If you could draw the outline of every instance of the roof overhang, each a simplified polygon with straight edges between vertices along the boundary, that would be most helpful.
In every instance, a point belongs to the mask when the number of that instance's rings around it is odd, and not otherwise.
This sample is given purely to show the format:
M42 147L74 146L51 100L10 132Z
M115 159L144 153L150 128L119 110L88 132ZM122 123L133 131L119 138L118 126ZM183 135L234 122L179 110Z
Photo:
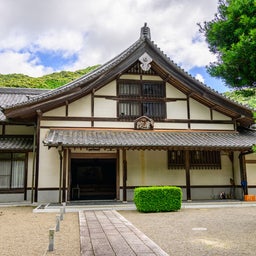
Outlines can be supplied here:
M215 132L189 131L160 131L130 130L80 129L51 129L43 141L44 145L50 147L76 148L99 149L99 148L106 149L113 149L150 150L186 149L189 150L201 149L216 150L250 150L255 143L256 145L256 134L252 132L248 133L229 132L222 131L222 132L213 131Z
M1 136L0 139L0 152L32 152L33 150L33 136Z

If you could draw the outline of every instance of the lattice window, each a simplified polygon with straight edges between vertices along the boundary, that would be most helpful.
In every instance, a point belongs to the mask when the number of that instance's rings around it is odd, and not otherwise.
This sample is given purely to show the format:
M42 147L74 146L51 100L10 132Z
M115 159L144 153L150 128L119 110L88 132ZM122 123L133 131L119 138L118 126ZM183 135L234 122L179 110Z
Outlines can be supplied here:
M220 151L205 151L198 150L194 151L189 151L189 168L192 169L221 169L221 158ZM179 151L174 150L170 150L169 152L168 150L168 168L171 169L184 169L185 167L185 155L184 151L178 150Z
M149 81L127 80L120 80L118 84L118 96L120 97L118 105L118 117L128 119L133 119L143 115L147 116L156 120L163 120L166 116L166 108L164 99L165 97L165 86L163 82L157 81Z

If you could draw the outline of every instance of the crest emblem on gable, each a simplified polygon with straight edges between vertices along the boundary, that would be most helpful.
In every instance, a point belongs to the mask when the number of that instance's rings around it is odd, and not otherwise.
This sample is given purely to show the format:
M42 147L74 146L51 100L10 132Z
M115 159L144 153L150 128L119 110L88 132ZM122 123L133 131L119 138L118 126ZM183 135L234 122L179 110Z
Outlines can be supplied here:
M134 121L134 129L141 130L152 130L154 127L154 121L148 117L146 116L142 116L138 118Z
M139 59L139 60L141 63L141 65L140 66L143 71L148 71L151 67L150 63L152 62L152 58L145 52Z

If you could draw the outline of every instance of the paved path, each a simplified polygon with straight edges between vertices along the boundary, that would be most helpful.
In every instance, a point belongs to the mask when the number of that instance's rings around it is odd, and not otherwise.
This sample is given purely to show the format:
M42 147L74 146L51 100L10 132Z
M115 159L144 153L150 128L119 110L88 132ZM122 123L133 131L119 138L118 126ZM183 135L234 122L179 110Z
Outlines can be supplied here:
M110 256L114 255L125 256L130 256L134 255L143 256L151 256L155 255L164 256L169 256L163 250L122 216L114 210L98 210L94 211L79 211L80 231L81 253L82 256L105 256L103 255Z

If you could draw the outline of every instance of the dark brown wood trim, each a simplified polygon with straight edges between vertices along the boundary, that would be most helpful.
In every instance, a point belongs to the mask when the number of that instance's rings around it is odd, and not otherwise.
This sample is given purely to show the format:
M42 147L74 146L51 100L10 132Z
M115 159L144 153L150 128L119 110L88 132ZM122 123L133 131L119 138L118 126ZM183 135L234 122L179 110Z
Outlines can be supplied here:
M124 150L126 149L122 150L123 166L123 202L126 202L127 200L127 163L126 154L126 150Z
M39 174L39 163L40 155L39 157L40 145L40 125L42 114L43 113L39 110L37 110L37 118L36 135L36 158L35 175L35 185L34 198L34 202L37 202L38 200L38 192Z
M24 194L25 191L24 188L20 188L22 189L0 189L0 194L16 194L14 193Z
M117 158L117 153L71 153L70 156L70 158L78 158L76 159L83 158L91 159L98 158Z
M108 118L102 117L69 117L51 116L43 116L41 120L46 121L89 121L93 123L97 121L116 121L129 122L134 121L134 119L124 118L114 118L116 117L111 118L107 117ZM167 118L163 120L157 120L157 122L162 123L186 123L191 124L189 123L208 124L206 123L213 124L235 124L235 120L211 120L189 119L167 119ZM189 105L188 108L188 118L190 117L189 109ZM48 126L42 126L42 128L48 128Z
M187 98L187 120L190 121L190 97L188 95ZM192 128L191 127L190 122L188 124L188 129Z
M2 135L4 136L6 132L6 125L4 123L2 126Z
M65 116L68 117L69 115L69 105L68 101L65 101Z
M67 200L70 201L71 197L71 150L69 149L67 150L68 156L67 155L68 161L68 166L67 164L68 168L68 185L67 196Z
M120 200L120 166L119 168L120 164L119 165L120 161L120 150L117 150L116 168L116 199L119 200Z
M94 114L94 100L95 94L94 89L91 93L91 118L92 116L91 123L91 127L94 127L94 118L93 120Z
M248 194L247 177L246 167L245 160L245 154L241 153L240 152L239 159L240 168L241 180L241 184L245 183L244 184L243 189L244 195L247 195Z
M66 202L66 179L67 171L66 173L67 169L66 171L67 167L67 149L64 149L63 156L63 177L62 192L62 202Z
M248 164L256 164L256 160L245 160L245 163Z
M186 150L185 153L185 164L186 180L186 190L187 200L191 200L191 191L190 176L190 166L189 151Z
M24 200L27 200L27 184L28 168L28 153L26 153L25 160L24 176Z

